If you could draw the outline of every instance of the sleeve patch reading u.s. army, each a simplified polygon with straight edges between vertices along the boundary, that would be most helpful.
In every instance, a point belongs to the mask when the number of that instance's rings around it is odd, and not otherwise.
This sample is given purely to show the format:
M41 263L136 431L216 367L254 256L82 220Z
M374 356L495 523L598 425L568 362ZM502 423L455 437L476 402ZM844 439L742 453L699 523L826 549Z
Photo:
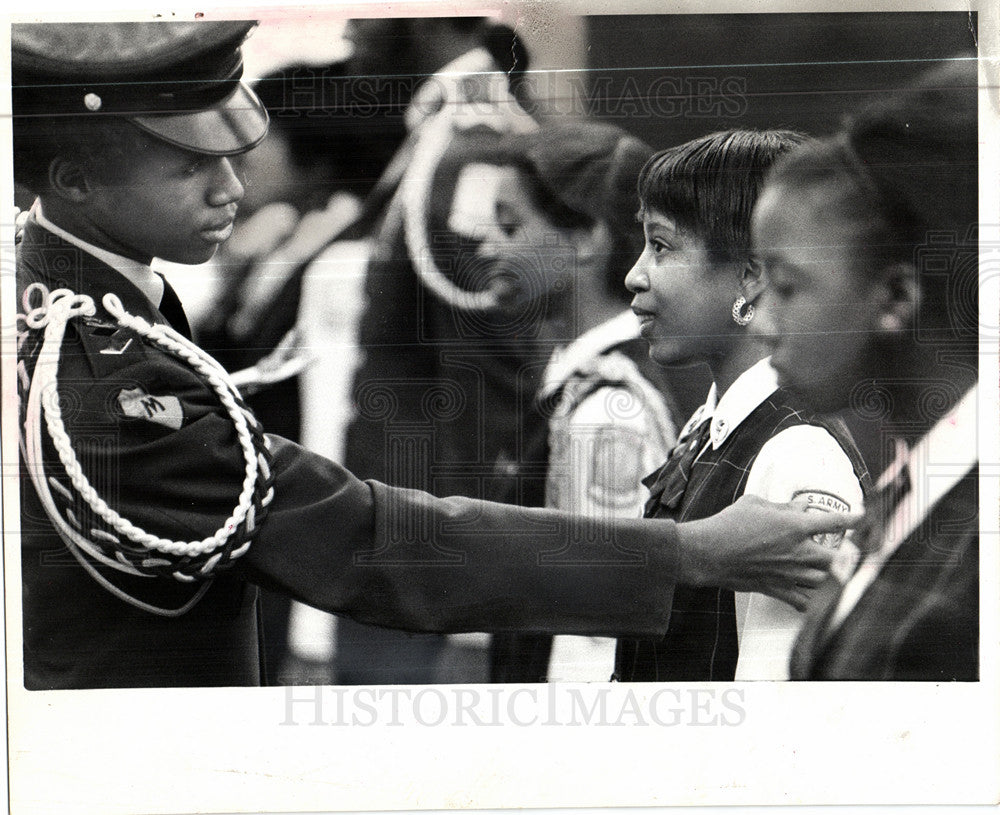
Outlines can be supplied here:
M793 503L805 504L808 509L813 509L822 511L848 513L852 510L850 504L832 493L816 490L801 490L794 493L791 499Z
M139 387L124 389L120 391L117 398L118 404L125 416L132 418L149 421L176 430L180 429L183 423L183 409L178 398L171 395L152 395L147 393Z
M846 513L851 512L851 505L846 501L831 493L817 490L800 490L793 494L791 502L797 504L804 504L808 510L827 512ZM818 533L811 537L815 542L833 549L839 548L845 537L845 532Z

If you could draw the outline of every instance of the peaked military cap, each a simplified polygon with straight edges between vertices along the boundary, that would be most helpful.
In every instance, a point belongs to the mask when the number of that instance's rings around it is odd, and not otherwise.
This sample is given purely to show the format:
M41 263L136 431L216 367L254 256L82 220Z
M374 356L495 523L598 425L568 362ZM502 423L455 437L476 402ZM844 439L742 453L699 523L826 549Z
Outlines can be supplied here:
M49 23L13 24L11 29L13 114L24 117L121 115L161 140L195 152L217 155L237 154L253 147L266 136L268 120L266 110L253 92L242 81L242 43L256 24L250 21L172 22L127 23Z

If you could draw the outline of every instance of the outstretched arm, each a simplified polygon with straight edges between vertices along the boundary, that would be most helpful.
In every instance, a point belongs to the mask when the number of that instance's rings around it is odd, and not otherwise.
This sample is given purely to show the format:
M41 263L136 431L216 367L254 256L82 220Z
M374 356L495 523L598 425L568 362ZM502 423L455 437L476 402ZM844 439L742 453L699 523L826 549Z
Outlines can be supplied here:
M801 606L799 586L813 586L829 563L830 553L803 538L823 528L843 528L850 516L822 516L744 500L713 519L679 527L667 521L632 519L588 519L548 510L532 510L467 499L437 499L425 494L362 482L336 464L273 436L274 497L236 568L252 580L287 592L306 603L384 626L423 631L518 630L563 633L653 636L666 630L673 586L679 582L764 591ZM101 492L117 491L119 512L142 529L176 540L198 540L220 528L236 503L246 464L230 419L204 395L204 385L169 356L102 357L99 336L81 333L85 353L65 357L71 368L115 362L122 365L98 379L84 371L65 380L89 385L81 397L89 408L66 417L80 461L113 465L89 474L93 484L114 477ZM145 384L145 393L180 404L180 428L132 417L108 408ZM104 417L109 434L78 432L77 417L91 424Z
M254 582L289 592L303 602L369 623L415 631L532 631L554 633L614 634L621 632L651 635L666 629L673 586L676 580L678 547L672 522L599 522L552 510L530 509L459 497L440 499L417 491L392 488L376 482L361 482L336 465L288 443L273 438L279 486L268 519L239 565Z
M655 635L667 630L673 587L678 582L766 592L801 607L806 600L802 590L823 580L831 558L829 550L809 540L810 534L844 528L859 519L852 515L823 515L747 497L713 518L681 525L664 520L624 519L590 520L551 510L523 508L464 498L438 499L424 493L361 482L336 465L285 442L275 444L281 488L267 522L241 564L255 581L290 592L301 601L373 624L422 631L534 631L550 633Z

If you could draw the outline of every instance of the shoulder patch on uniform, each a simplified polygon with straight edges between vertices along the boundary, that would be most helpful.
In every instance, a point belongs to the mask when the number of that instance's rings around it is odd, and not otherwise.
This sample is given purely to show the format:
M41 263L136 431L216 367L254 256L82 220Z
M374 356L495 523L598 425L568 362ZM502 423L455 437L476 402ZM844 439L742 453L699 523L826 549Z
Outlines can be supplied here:
M791 500L792 503L805 504L807 510L829 512L850 513L851 505L846 501L832 493L819 490L801 490L794 493ZM838 549L845 538L845 532L833 532L829 533L819 533L812 536L814 541L833 549Z
M122 389L117 396L118 403L125 416L132 418L145 420L177 430L183 425L183 411L180 401L176 396L168 395L152 395L147 393L139 387L128 389Z
M851 512L851 505L843 499L829 492L818 490L798 490L792 496L791 502L805 504L808 509L813 509L822 511L847 513Z

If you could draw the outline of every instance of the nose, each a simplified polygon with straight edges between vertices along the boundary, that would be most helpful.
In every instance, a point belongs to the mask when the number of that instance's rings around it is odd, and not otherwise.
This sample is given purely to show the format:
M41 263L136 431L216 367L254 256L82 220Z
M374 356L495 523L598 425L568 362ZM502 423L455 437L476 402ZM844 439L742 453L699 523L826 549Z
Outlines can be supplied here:
M244 196L244 188L237 175L229 158L224 156L218 158L212 179L212 183L208 195L208 201L212 206L220 207L239 202Z
M626 276L625 281L625 286L631 293L635 294L649 290L649 278L646 270L647 252L644 250Z
M478 240L475 252L477 257L489 260L494 260L502 256L506 243L503 233L496 223L487 223L479 226L471 236Z

